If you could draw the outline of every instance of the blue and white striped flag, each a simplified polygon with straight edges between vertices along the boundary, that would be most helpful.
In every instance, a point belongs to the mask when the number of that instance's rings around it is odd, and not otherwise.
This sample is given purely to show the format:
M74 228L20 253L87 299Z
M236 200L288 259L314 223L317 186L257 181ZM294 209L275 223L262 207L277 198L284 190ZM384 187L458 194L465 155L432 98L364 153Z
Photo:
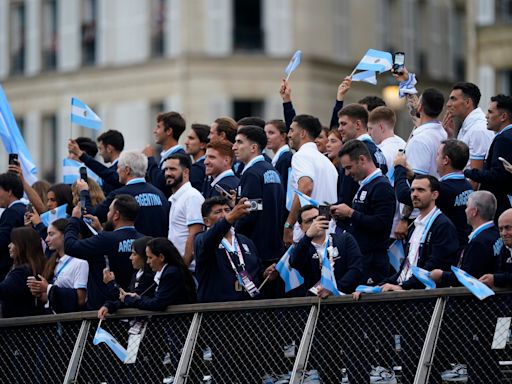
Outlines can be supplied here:
M127 350L123 347L121 345L111 334L99 326L98 327L94 336L93 343L95 346L103 342L110 348L123 363L125 362L128 356Z
M0 136L4 145L4 147L7 153L17 153L25 180L31 185L37 180L37 169L18 127L3 89L0 85Z
M356 67L356 70L369 71L367 70L381 73L390 70L392 66L393 61L391 53L377 50L373 49L369 49Z
M381 293L382 289L380 286L372 286L362 285L358 285L356 288L356 292L367 293L371 293L376 294Z
M322 257L322 261L321 276L320 283L322 287L330 291L334 296L339 296L343 294L338 290L336 281L331 263L328 256L327 250Z
M85 166L84 164L75 160L67 158L63 158L63 168L62 172L63 176L63 183L71 185L80 178L80 173L79 171L80 167ZM101 186L103 182L101 178L89 169L87 167L87 173L88 177L94 180L97 184Z
M388 256L389 262L396 271L399 271L401 263L405 257L405 252L403 246L403 244L401 240L395 240L389 247L387 252Z
M40 218L42 223L47 227L56 220L62 218L67 218L67 214L66 212L68 204L64 204L52 210L47 211L42 214L41 214Z
M285 74L287 75L287 80L293 71L299 66L301 62L302 52L299 50L297 50L292 57L290 61L285 70Z
M490 296L495 294L493 290L466 272L459 268L452 266L451 269L461 284L462 284L472 293L481 300L482 300Z
M90 128L96 130L100 130L102 126L102 122L98 115L89 107L85 103L74 97L71 97L71 122L79 125L85 127Z
M412 273L419 281L425 285L426 289L434 289L436 288L436 284L430 277L430 272L424 269L420 268L416 266L412 266L411 269Z
M367 71L360 72L352 76L352 81L360 81L368 83L375 85L377 84L376 72L374 71L369 70Z
M297 270L291 267L289 260L294 248L293 244L281 258L275 267L285 284L285 293L298 287L304 283L304 279Z
M300 202L301 206L310 205L312 205L318 208L320 205L320 203L303 193L296 189L292 190L298 195Z

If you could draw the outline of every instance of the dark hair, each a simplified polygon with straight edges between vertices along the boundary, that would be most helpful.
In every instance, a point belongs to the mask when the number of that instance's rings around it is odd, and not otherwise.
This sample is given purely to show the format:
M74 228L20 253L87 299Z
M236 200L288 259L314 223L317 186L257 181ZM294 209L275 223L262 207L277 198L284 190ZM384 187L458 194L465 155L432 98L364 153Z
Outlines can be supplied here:
M447 157L451 160L451 165L454 169L462 171L466 166L468 162L469 158L469 147L463 142L459 140L455 139L449 139L441 142L444 144L442 151L442 155Z
M302 215L303 213L312 209L317 209L318 211L318 208L310 204L306 205L305 205L300 208L297 214L297 221L299 225L302 224Z
M276 127L279 131L282 134L286 134L288 130L284 121L280 119L275 119L267 121L265 125L272 125Z
M445 100L443 95L438 89L434 88L428 88L424 90L421 96L421 106L422 104L424 114L429 117L434 118L438 117L442 111L444 107L444 102Z
M173 137L177 142L186 128L186 122L182 115L177 112L167 112L158 114L157 118L157 122L162 122L164 127L165 132L166 131L172 128L173 132Z
M253 126L257 126L261 128L264 128L265 124L265 122L262 118L253 116L249 117L245 117L240 119L237 123L238 127Z
M213 196L213 197L206 199L203 203L201 207L202 218L203 217L207 217L211 212L214 206L219 205L228 205L228 199L222 196Z
M21 180L18 175L11 172L0 174L0 187L6 191L11 191L14 196L19 199L23 197L24 188Z
M372 158L367 146L364 142L356 139L353 139L346 142L343 146L339 153L340 158L345 155L348 155L351 161L358 161L360 156L363 156L372 162Z
M477 108L480 101L481 95L481 93L477 85L474 84L469 82L457 82L452 88L452 90L461 90L465 98L469 98L472 100L474 109L475 108Z
M294 122L307 132L309 137L312 139L316 139L320 134L322 130L322 126L318 118L311 115L301 114L303 115L298 115L293 118L293 122Z
M77 137L75 141L81 150L87 153L89 156L94 157L96 156L98 152L98 148L96 143L91 139L87 137Z
M182 169L186 169L190 170L191 169L192 163L190 157L181 153L176 153L169 156L165 159L165 161L170 160L179 160L179 164Z
M435 191L439 192L440 188L440 184L437 178L431 175L427 175L419 174L420 175L416 175L414 180L419 180L426 179L429 181L429 185L431 192L435 192Z
M124 194L120 194L115 196L114 201L114 209L118 211L121 217L126 221L135 222L140 209L140 206L132 195Z
M119 152L123 151L124 147L124 138L121 132L120 132L116 130L108 130L97 137L97 143L102 142L104 146L111 145L115 150Z
M352 119L359 120L360 120L366 128L368 121L368 112L362 105L358 104L350 104L342 108L338 113L338 117L345 116L347 116Z
M57 183L59 184L54 184L49 188L48 192L53 192L58 206L62 205L67 204L66 214L71 215L73 207L73 200L72 189L70 185L62 183Z
M157 237L159 238L154 238L148 242L146 246L150 249L152 253L158 256L160 255L164 256L164 260L168 265L177 267L182 275L187 297L185 302L191 303L196 301L196 295L195 284L193 280L192 275L185 264L181 255L171 241L163 237Z
M144 271L149 272L151 271L151 269L147 263L147 258L146 249L148 242L152 240L154 238L149 236L145 236L134 240L132 244L132 251L134 252L142 258L144 262Z
M366 96L358 101L358 104L365 105L367 105L368 112L372 112L375 108L380 107L385 107L387 106L384 100L381 98L377 96Z
M191 125L191 129L194 131L198 138L201 143L208 143L208 136L210 132L210 128L208 125L195 123Z
M217 124L217 128L218 133L225 133L225 139L234 144L237 132L237 124L235 120L230 117L219 117L213 122Z
M267 143L267 138L264 129L258 126L249 125L239 128L238 133L245 136L250 141L257 144L260 152L266 147Z
M59 252L55 251L46 263L44 270L42 274L47 281L51 282L54 276L55 268L57 261L58 253ZM69 220L61 218L54 221L49 225L53 226L56 229L63 234L65 233L65 229Z
M510 120L512 120L512 97L503 94L499 94L491 97L491 102L496 102L497 108L497 109L507 113L509 121Z
M43 273L46 260L43 251L41 241L42 241L37 232L32 227L17 227L12 230L10 236L11 242L16 246L16 255L13 260L13 266L27 265L30 267L33 277Z

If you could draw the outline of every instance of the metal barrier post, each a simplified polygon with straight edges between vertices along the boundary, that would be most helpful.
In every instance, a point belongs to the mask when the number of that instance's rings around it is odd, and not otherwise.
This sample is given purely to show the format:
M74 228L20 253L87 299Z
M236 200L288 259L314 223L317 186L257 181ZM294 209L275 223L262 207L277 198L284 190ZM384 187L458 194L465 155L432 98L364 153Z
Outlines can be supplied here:
M190 367L192 356L200 327L202 317L202 313L198 313L196 312L193 317L183 349L177 369L174 382L176 384L181 384L185 383L187 378Z
M289 383L296 384L300 382L302 375L307 363L307 357L308 357L318 317L319 309L319 305L313 305L311 308L302 339L298 350L296 359L293 368Z
M90 326L90 321L85 319L82 323L73 351L64 380L63 384L70 384L75 382L80 365L80 364L85 347Z
M436 346L445 307L446 303L446 297L438 297L432 316L429 327L423 347L420 358L414 381L414 384L426 384L428 379L434 353Z

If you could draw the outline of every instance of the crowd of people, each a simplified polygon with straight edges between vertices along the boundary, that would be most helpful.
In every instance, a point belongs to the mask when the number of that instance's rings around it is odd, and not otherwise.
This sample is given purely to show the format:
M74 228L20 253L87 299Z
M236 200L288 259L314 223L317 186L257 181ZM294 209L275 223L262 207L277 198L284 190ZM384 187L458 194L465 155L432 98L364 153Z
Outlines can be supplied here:
M209 124L192 124L188 130L184 117L175 111L158 114L153 132L155 143L163 148L158 156L151 145L140 151L125 151L122 132L108 129L94 141L83 137L68 140L69 157L83 164L99 179L81 177L72 184L50 184L42 179L29 186L18 163L14 162L0 177L0 295L3 317L97 309L100 319L122 307L161 311L169 305L202 302L217 302L316 295L323 298L334 294L333 289L320 283L328 258L336 289L357 299L362 293L355 292L357 285L380 286L382 292L425 288L412 272L413 265L428 270L439 288L460 285L450 269L454 264L491 287L508 285L512 280L512 97L500 94L482 101L477 85L463 81L453 86L448 99L435 87L405 94L411 118L411 133L407 140L395 134L396 115L378 96L368 96L356 103L345 105L344 100L352 86L352 77L346 77L338 88L329 126L323 126L317 117L294 112L290 83L283 79L279 91L283 101L283 119L264 120L250 115L237 121L223 115ZM287 266L301 273L304 284L288 290L275 265L292 245ZM400 265L391 263L387 249L398 242L405 248ZM405 70L394 74L403 90L414 76ZM478 106L486 104L487 114Z

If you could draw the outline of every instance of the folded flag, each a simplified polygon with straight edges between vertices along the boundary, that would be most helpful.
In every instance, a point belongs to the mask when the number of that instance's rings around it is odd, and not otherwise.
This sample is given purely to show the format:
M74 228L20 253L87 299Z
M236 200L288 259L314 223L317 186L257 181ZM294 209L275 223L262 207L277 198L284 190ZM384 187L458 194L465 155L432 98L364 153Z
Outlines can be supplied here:
M299 50L297 50L292 57L290 61L285 70L285 74L287 75L287 79L288 79L292 72L299 66L301 62L302 52Z
M304 279L297 270L291 267L289 260L294 248L292 244L278 262L275 267L285 284L285 293L298 287L304 283Z
M110 348L123 363L125 362L128 356L127 350L123 347L121 345L111 334L99 326L98 325L93 341L93 345L97 345L103 342Z
M461 284L465 286L468 290L481 300L482 300L490 296L495 294L493 290L466 272L459 268L452 266L451 269Z
M19 129L3 89L0 85L0 135L5 149L7 153L17 153L20 164L25 180L31 185L38 180L37 177L37 169Z
M400 82L399 87L399 96L400 98L404 98L407 94L416 94L418 93L416 88L414 87L417 83L416 78L414 73L409 73L408 79L404 82Z
M96 130L100 130L102 126L102 122L98 115L88 106L85 103L74 97L71 97L71 122L82 126Z
M329 259L327 249L326 250L322 258L322 262L321 275L320 283L322 287L328 290L335 296L345 295L338 290L336 281L331 263Z
M356 288L356 292L367 293L372 293L376 294L381 293L382 289L380 286L372 286L362 285L358 285Z
M352 76L352 81L360 81L369 83L375 85L377 84L376 72L374 71L369 70L367 71L360 72Z
M41 214L40 218L42 223L47 227L56 220L62 218L66 218L67 216L66 209L67 211L67 204L64 204L52 210L47 211L42 214Z
M393 61L391 53L377 50L373 49L369 49L358 64L355 69L365 71L372 71L381 73L390 70L392 66Z
M401 240L395 240L389 247L387 252L388 256L389 262L391 265L395 270L395 271L399 271L401 263L405 257L405 252L403 246L403 244Z
M303 193L296 189L294 189L294 194L295 192L298 196L300 201L301 206L310 205L312 205L318 208L320 205L320 203Z
M84 166L84 164L75 160L67 158L63 158L63 168L62 172L63 176L63 183L71 185L80 178L80 170L79 172L80 167ZM88 177L94 180L97 184L101 186L103 182L101 178L89 169L87 167L87 173Z
M426 289L434 289L436 288L436 284L430 277L430 272L424 269L420 268L416 266L412 266L411 269L412 273L419 281L425 285Z

